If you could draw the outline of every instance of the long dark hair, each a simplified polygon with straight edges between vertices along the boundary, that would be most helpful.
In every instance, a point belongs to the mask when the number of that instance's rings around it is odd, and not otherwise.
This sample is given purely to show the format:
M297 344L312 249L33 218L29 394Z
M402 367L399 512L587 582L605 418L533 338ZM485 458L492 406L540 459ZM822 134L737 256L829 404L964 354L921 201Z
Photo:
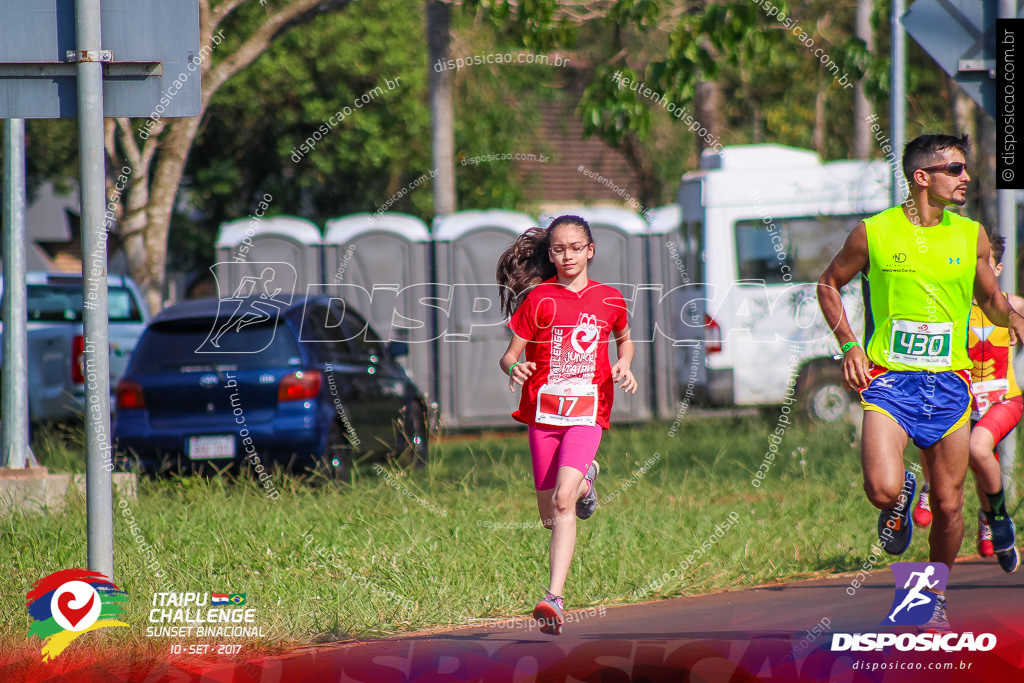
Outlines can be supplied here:
M502 312L506 316L511 316L521 303L526 293L531 287L555 276L557 272L555 265L548 259L548 250L550 243L550 233L554 228L566 225L577 226L585 232L589 244L594 242L589 224L583 218L573 215L564 215L556 218L546 229L536 227L528 229L513 242L499 258L496 270L496 279L500 289L499 295Z

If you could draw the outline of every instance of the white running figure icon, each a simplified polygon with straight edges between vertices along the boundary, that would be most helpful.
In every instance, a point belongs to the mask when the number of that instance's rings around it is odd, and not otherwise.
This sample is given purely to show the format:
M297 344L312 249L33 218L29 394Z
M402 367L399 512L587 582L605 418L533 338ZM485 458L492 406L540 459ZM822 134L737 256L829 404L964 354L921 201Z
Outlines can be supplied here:
M895 623L894 616L906 607L908 611L914 608L928 603L931 600L921 594L924 589L936 586L939 582L938 577L933 581L929 581L929 577L933 575L935 571L935 567L929 564L924 571L918 572L913 572L909 575L903 588L910 588L910 584L914 581L914 576L919 577L916 584L909 592L902 602L888 617L891 622Z
M244 327L255 323L264 322L272 319L272 313L276 306L267 311L263 301L276 302L276 296L282 292L281 288L276 288L272 293L268 288L275 275L275 269L271 267L265 267L258 277L246 276L242 278L231 298L222 301L237 301L236 309L229 318L209 340L212 346L220 348L219 342L222 336L233 329L240 332ZM257 285L262 285L263 291L257 300L248 300L248 311L243 311L247 297L254 297Z

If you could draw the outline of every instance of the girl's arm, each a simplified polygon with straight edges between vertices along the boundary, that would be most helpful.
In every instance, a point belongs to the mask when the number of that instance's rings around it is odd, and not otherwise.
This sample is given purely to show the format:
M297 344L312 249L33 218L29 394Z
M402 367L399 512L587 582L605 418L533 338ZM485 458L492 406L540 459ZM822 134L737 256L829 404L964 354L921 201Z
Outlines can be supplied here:
M630 365L634 354L634 344L631 339L628 325L621 330L615 332L616 347L618 359L611 369L612 378L615 383L622 382L621 386L624 391L635 394L637 390L637 381L630 369Z
M1024 298L1013 294L1007 294L1007 298L1011 306L1019 313L1024 314Z
M499 365L504 373L510 376L509 389L514 392L516 383L521 386L532 375L536 368L536 364L532 362L516 362L526 347L527 340L514 334L504 354L499 361ZM513 368L510 375L509 368Z

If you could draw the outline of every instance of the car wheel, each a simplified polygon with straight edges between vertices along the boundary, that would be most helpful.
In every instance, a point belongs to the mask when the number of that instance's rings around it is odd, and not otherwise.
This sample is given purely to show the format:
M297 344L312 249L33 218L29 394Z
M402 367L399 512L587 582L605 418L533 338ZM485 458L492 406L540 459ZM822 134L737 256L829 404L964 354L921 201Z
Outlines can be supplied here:
M394 450L394 457L402 465L412 465L416 467L424 467L427 461L429 436L426 411L421 402L413 400L407 403L402 410L402 414L396 425L396 436Z
M321 470L327 478L332 479L348 480L352 465L353 455L351 448L337 419L332 419L328 434L327 444L316 465L316 469Z
M811 367L800 388L799 395L804 414L811 420L815 422L836 423L849 419L851 407L857 403L857 395L844 386L841 367Z

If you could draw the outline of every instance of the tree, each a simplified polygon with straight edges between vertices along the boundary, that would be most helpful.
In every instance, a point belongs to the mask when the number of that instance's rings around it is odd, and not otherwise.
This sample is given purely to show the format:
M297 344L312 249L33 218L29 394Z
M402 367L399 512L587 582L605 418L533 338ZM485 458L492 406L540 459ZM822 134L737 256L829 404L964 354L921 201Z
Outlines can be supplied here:
M147 300L158 306L167 242L167 222L179 181L196 230L210 241L217 222L251 212L256 197L270 191L275 199L272 212L293 212L316 221L354 211L372 211L431 168L427 78L432 67L427 57L424 2L405 12L401 0L360 3L340 14L325 11L347 3L276 0L270 10L242 0L205 0L220 4L203 10L204 46L223 28L223 39L202 66L208 72L202 119L160 123L148 140L139 139L140 122L108 122L108 144L113 170L127 163L133 170L121 225L134 245L133 275L149 283ZM634 194L648 207L669 199L681 173L695 167L700 149L715 140L723 144L770 142L818 149L827 160L849 155L858 121L853 92L839 86L791 26L794 19L854 83L861 82L883 128L888 94L888 2L876 3L871 22L879 47L872 55L857 34L856 3L835 4L820 0L773 4L788 17L785 24L750 0L529 0L452 0L453 53L464 55L522 47L538 53L566 46L585 72L570 75L587 83L578 112L586 130L622 152L640 180ZM456 158L520 148L535 120L537 97L564 97L565 74L489 65L453 73ZM949 86L930 59L910 43L908 135L954 126ZM520 182L504 163L455 166L460 208L513 207L522 199ZM386 76L402 73L402 95L380 112L371 105L332 131L300 165L289 161L289 153L332 112ZM50 151L54 136L31 124L30 160L45 160L34 177L61 173ZM616 71L643 81L689 118L679 120L650 98L618 86L611 77ZM431 218L436 206L425 188L405 195L392 208ZM263 49L240 61L237 52L261 34ZM299 33L287 30L322 10L325 16ZM204 254L213 252L199 240L173 239L175 246L188 241ZM867 156L881 157L879 146L871 139ZM704 127L710 136L701 138L689 123ZM279 19L283 11L295 12L292 21Z
M201 55L207 55L200 63L202 108L204 115L173 120L161 119L154 124L151 119L144 125L126 118L107 119L105 127L108 168L108 193L113 193L119 168L131 168L130 179L120 203L122 216L115 216L121 228L121 237L131 275L140 287L150 310L156 313L161 307L169 232L174 205L191 146L203 122L206 109L215 93L233 77L251 64L283 35L321 14L350 4L353 0L260 0L259 4L238 0L199 0Z
M218 224L251 213L262 196L273 195L270 213L296 214L322 225L328 219L355 212L373 212L384 207L416 215L428 222L439 212L432 193L431 125L427 73L438 73L427 53L424 12L409 12L407 0L381 0L376 3L358 3L344 12L326 15L276 42L259 60L220 89L208 107L206 119L192 147L182 184L179 206L188 206L190 216L176 215L171 231L173 268L184 270L204 269L211 261ZM542 66L483 65L448 70L454 87L456 161L489 153L528 149L527 143L538 119L536 102L559 95L557 85L546 81L552 70ZM491 163L455 165L460 208L521 207L523 179L510 172L511 160ZM316 142L316 151L300 158L292 155L313 131L337 109L377 86L400 78L399 89L384 92ZM452 17L461 57L516 47L495 42L495 32L457 11Z
M220 222L249 214L266 192L273 196L270 213L291 213L318 222L356 211L375 211L397 192L430 169L429 116L425 101L426 54L422 13L408 12L406 0L381 0L375 3L359 3L344 11L322 16L299 31L281 38L252 65L220 89L208 107L207 118L196 137L183 181L181 194L211 238ZM429 191L411 194L399 204L401 210L429 216ZM326 135L316 131L341 109L344 116Z
M871 113L871 105L867 97L863 80L859 78L855 86L854 123L854 138L851 157L856 158L869 158L871 143L869 119ZM856 23L856 34L865 44L866 52L871 53L874 49L874 36L871 21L871 10L872 0L857 0Z
M433 159L437 175L434 181L434 201L436 213L443 214L453 213L456 208L455 173L454 156L453 74L447 70L439 71L431 67L436 64L445 64L450 54L450 4L441 0L427 0L426 4L429 81L429 95L431 112Z
M702 149L722 144L768 140L818 149L827 159L845 156L851 127L849 119L828 115L829 109L850 112L853 97L837 84L838 77L821 65L810 47L811 37L849 71L852 82L861 77L864 47L846 27L847 9L836 10L821 0L800 3L792 10L784 3L772 3L777 11L808 18L804 31L791 19L784 26L777 15L748 0L689 0L680 4L650 0L580 0L570 3L467 0L466 5L518 31L524 45L578 42L589 47L592 69L579 110L586 134L596 136L625 155L640 182L635 194L648 207L667 198L665 187L676 183L680 173L693 165ZM640 82L657 95L652 96L621 88L615 74ZM813 70L817 78L793 77ZM674 111L665 113L666 103L671 103Z

